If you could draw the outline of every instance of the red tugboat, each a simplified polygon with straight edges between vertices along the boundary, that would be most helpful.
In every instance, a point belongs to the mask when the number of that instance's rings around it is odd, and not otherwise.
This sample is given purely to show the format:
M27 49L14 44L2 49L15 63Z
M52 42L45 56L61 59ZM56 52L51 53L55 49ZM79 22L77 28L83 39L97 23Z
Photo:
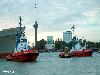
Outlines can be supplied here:
M62 58L71 58L70 52L69 52L67 47L65 47L65 50L61 52L60 51L59 57Z
M16 48L12 53L8 54L7 59L7 60L14 61L19 61L23 62L28 61L36 61L37 57L39 54L37 50L33 48L32 50L27 42L27 38L25 37L25 33L22 33L21 30L21 20L22 20L20 16L20 24L19 22L20 26L20 31L21 32L17 33L16 38Z
M72 44L72 48L69 52L65 52L65 51L60 53L59 56L59 57L64 58L77 57L83 57L92 56L93 51L89 49L86 49L86 45L85 43L85 47L81 47L80 43L78 39L75 38L77 37L73 37L72 42L71 40ZM74 28L75 30L74 24L72 28L71 28L73 32L74 35Z
M71 58L71 54L70 56L69 54L65 52L61 52L59 55L60 58Z
M92 56L93 51L89 49L86 49L86 47L81 47L79 42L78 39L76 41L76 37L73 37L72 44L73 46L71 50L69 51L65 50L62 52L60 52L59 56L60 58L64 58L77 57L83 57Z
M92 56L93 51L89 49L86 49L86 44L85 47L82 48L77 38L76 40L76 37L73 37L72 42L73 47L72 48L70 51L70 55L73 57L83 57Z

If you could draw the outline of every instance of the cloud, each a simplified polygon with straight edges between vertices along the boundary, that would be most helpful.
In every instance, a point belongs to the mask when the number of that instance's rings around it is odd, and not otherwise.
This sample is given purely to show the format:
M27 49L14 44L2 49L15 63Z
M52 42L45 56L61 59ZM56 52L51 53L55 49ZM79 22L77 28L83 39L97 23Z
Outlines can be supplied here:
M88 28L87 31L88 33L88 29L91 29L91 33L94 33L93 28L93 27L98 30L99 30L100 22L100 4L100 0L36 0L37 4L37 9L34 8L34 3L36 3L32 0L1 0L0 5L0 24L5 26L0 26L1 28L12 27L18 26L18 17L21 15L24 20L23 22L23 26L25 24L27 28L27 32L29 32L31 33L27 35L29 36L32 35L34 36L33 28L32 28L35 20L37 20L39 25L39 33L44 32L56 32L58 34L57 32L65 31L70 29L70 28L73 24L77 27L75 28L81 28L82 31L83 29L87 27ZM60 36L58 35L57 35L58 37ZM97 31L96 33L98 33Z

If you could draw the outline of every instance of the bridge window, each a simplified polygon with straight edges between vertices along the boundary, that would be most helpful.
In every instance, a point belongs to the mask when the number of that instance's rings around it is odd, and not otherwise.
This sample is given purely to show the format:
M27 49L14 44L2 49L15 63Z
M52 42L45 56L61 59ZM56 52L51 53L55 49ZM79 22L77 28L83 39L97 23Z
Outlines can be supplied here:
M27 42L27 39L21 39L21 42Z

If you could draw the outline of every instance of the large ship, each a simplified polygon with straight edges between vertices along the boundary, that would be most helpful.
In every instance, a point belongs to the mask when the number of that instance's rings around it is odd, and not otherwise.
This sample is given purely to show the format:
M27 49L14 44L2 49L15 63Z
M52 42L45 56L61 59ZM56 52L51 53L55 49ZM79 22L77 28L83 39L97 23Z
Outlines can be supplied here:
M14 28L4 29L1 31L0 32L0 58L4 58L10 53L14 50L15 50L16 46L16 37L17 33L19 33L21 29L21 32L24 32L25 28L26 27L19 27L21 26Z
M17 28L4 29L1 31L0 32L0 53L8 53L15 49L16 45L16 34L19 32L20 28L21 27L15 27ZM22 27L22 32L24 32L25 28L26 27Z

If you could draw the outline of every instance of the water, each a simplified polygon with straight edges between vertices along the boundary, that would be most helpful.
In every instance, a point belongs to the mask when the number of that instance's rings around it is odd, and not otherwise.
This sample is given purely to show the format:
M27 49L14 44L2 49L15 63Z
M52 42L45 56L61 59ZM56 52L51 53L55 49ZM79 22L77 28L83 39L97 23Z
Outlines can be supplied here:
M36 62L15 62L7 61L3 59L0 60L0 75L100 75L100 54L98 53L93 53L93 57L83 57L77 58L79 57L67 58L60 58L58 57L59 53L57 52L51 52L47 53L40 53L40 54ZM3 72L6 71L8 72Z

